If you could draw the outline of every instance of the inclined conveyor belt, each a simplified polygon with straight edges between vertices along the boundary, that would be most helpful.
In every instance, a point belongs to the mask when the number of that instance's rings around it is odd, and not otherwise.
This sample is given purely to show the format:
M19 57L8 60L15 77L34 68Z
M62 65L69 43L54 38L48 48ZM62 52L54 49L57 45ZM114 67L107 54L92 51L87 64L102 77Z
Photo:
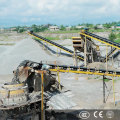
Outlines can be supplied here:
M29 32L29 34L37 38L50 44L63 50L73 55L74 53L75 52L61 45L59 45L59 44L45 38L32 32ZM84 57L81 55L77 55L78 59L79 58L83 61L84 61Z

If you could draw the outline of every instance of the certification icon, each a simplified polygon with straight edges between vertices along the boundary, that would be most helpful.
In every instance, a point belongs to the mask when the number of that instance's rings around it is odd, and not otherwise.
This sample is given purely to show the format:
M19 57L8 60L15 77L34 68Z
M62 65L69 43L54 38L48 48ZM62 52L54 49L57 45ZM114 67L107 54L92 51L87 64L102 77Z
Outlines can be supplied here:
M79 113L79 117L82 119L88 119L90 117L90 113L87 111L82 111Z
M107 111L106 113L106 117L111 119L112 118L114 117L114 112L112 111Z

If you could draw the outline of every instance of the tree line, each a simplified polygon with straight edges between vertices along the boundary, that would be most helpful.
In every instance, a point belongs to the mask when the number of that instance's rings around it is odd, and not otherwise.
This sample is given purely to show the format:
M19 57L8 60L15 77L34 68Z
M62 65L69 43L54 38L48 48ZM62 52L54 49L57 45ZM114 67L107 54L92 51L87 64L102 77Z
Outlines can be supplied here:
M35 32L43 32L47 30L49 30L49 26L58 26L53 24L39 25L34 24L29 27L27 26L18 26L14 27L15 29L13 30L19 32L17 33L22 33L23 32L31 29ZM75 27L78 26L83 26L87 28L93 29L97 30L95 29L99 29L98 26L99 25L101 24L95 24L97 25L86 23L85 24L81 24L70 26L70 28L70 30L76 30L80 29ZM119 22L114 22L102 24L103 27L107 29L111 28L113 26L117 26L115 25L120 24L120 20ZM69 27L69 26L63 25L59 25L59 29L62 31L68 30L65 28Z

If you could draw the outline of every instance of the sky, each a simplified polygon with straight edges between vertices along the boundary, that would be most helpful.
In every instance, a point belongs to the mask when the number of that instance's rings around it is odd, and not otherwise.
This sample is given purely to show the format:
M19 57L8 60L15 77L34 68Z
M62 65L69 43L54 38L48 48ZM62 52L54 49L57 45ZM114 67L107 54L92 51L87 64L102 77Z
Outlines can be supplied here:
M36 24L40 25L41 24L46 24L51 23L49 24L54 24L61 25L59 24L68 25L75 25L83 23L90 23L95 24L99 23L100 24L108 22L116 21L120 21L120 0L0 0L0 26L6 26L25 25L29 25Z

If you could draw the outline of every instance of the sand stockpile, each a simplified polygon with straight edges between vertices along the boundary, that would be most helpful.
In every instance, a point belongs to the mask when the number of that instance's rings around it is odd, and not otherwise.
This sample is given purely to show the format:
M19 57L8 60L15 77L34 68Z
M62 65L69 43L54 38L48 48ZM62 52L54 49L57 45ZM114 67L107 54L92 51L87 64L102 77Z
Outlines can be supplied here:
M11 74L13 70L17 68L17 66L22 62L20 61L27 60L31 60L36 62L45 61L43 62L47 61L49 62L50 61L58 61L62 64L72 65L73 63L73 58L65 57L66 56L61 56L57 57L57 55L54 55L49 52L45 50L36 42L33 39L29 38L28 39L24 39L18 42L17 43L17 44L9 48L4 52L0 54L0 74Z

